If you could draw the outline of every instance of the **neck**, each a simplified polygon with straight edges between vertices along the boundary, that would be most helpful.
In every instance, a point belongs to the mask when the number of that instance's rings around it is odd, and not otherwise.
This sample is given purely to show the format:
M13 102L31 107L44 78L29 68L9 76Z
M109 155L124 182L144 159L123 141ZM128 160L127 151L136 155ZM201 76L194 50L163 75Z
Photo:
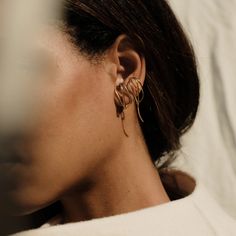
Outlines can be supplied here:
M101 167L97 168L90 178L82 188L75 189L61 199L64 210L64 223L81 221L86 220L125 213L160 204L171 201L165 191L156 168L153 164L145 144L141 135L140 134L136 140L129 138L124 143L118 152L114 155L109 157L109 161Z

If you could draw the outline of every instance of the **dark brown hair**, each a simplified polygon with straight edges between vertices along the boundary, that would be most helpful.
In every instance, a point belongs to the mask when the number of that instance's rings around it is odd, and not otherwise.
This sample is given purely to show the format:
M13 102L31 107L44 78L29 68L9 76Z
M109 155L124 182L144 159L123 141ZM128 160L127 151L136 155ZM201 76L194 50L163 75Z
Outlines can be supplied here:
M196 115L199 101L199 83L194 54L191 46L174 14L165 0L65 0L65 8L64 23L69 34L81 52L93 58L103 54L114 42L120 34L126 34L137 51L146 59L147 71L144 87L145 97L141 104L140 109L145 122L141 126L147 145L153 161L159 160L161 156L168 154L172 154L180 148L180 136L188 130L192 125Z

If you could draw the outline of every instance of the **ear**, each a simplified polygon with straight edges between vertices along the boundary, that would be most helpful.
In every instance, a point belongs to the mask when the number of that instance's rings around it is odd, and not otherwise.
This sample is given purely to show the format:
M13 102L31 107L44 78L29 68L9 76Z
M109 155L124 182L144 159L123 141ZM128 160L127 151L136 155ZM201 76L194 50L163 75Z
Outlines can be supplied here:
M112 72L114 79L121 79L121 78L125 81L126 79L130 77L134 77L139 78L143 85L145 79L146 71L146 65L144 57L137 52L132 44L132 43L129 38L125 35L120 35L116 40L109 50L107 55L107 59L111 61L115 67L112 68L114 69Z

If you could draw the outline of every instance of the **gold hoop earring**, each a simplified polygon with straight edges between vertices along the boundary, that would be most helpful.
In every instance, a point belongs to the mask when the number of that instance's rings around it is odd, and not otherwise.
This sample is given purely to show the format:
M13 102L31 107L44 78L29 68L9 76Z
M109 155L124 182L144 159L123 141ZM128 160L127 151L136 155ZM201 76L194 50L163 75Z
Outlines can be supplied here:
M127 86L128 91L133 95L133 98L136 104L137 111L139 118L142 121L140 122L144 122L144 121L141 115L139 106L142 101L144 98L144 93L141 81L137 78L135 77L131 77L128 82L126 86Z
M140 113L139 105L143 99L144 97L144 93L141 82L138 78L134 77L130 77L127 82L126 85L123 79L118 79L114 90L114 94L115 98L114 98L116 109L117 117L121 117L122 125L123 130L125 135L128 137L128 135L125 129L124 124L125 115L124 110L127 109L128 105L135 101L138 114L139 118L142 122L144 122Z
M128 106L128 105L132 103L132 99L133 99L128 90L125 84L123 79L118 79L116 83L116 86L114 92L115 97L116 113L118 118L121 117L123 131L126 136L128 137L128 135L125 129L124 124L125 115L124 111Z

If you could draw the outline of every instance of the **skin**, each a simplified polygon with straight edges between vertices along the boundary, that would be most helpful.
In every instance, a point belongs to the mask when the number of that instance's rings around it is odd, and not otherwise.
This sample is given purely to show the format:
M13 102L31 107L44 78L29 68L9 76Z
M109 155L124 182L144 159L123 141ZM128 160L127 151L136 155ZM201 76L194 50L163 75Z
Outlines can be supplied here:
M119 36L113 45L97 63L91 61L74 47L67 36L59 30L50 28L39 38L38 47L47 58L48 66L43 70L44 83L40 91L40 104L37 119L27 132L23 142L16 148L22 159L19 163L11 164L8 176L9 188L6 192L6 197L12 207L9 211L13 214L28 214L49 205L60 199L64 208L64 223L95 218L123 213L165 203L170 201L164 189L158 173L151 161L139 124L135 105L131 104L125 111L126 118L124 123L128 138L124 135L120 118L117 118L114 102L114 88L117 79L121 77L125 80L132 76L140 78L143 84L146 71L145 59L134 50L125 35Z

